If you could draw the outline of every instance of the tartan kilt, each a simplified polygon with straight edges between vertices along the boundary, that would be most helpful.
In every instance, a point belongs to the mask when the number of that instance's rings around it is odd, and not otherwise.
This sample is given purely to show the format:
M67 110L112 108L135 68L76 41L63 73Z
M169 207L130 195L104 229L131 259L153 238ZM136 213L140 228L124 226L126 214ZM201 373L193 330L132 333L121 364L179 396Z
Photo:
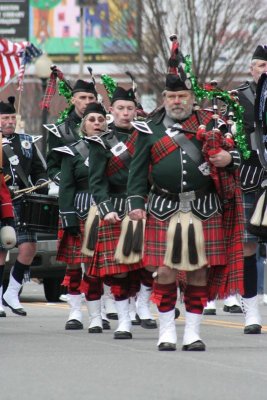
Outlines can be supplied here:
M164 265L164 258L167 245L166 240L169 223L169 219L163 221L156 219L153 215L149 214L147 218L145 236L144 253L143 264L145 267L150 266L156 267ZM227 260L226 257L226 252L224 236L224 231L222 228L222 216L219 214L215 214L206 221L202 221L205 244L205 249L208 260L209 266L220 265L225 265Z
M234 291L229 283L229 268L227 265L227 248L225 240L225 234L222 223L222 215L216 214L207 220L202 221L205 244L205 250L208 261L208 278L207 283L208 295L208 299L211 300L217 297L220 298L225 298ZM154 216L148 214L146 225L144 254L143 263L144 267L150 266L159 267L164 265L164 257L166 249L166 241L169 219L164 221L157 220ZM177 279L181 292L185 290L187 282L187 272L182 270L177 270ZM238 280L243 278L238 276ZM241 283L237 282L237 287Z
M61 222L59 219L58 242L58 247L56 259L57 261L64 262L71 265L83 263L87 264L91 262L91 257L85 255L81 253L82 244L83 240L84 232L85 220L79 219L79 225L81 233L79 236L70 235L67 231L63 231Z
M98 276L103 277L107 275L113 275L118 274L125 273L143 268L142 262L131 264L121 264L117 263L114 259L115 250L119 240L121 229L121 221L114 224L103 220L101 220L98 231L98 237L95 252L93 257L92 262L88 269L88 275Z

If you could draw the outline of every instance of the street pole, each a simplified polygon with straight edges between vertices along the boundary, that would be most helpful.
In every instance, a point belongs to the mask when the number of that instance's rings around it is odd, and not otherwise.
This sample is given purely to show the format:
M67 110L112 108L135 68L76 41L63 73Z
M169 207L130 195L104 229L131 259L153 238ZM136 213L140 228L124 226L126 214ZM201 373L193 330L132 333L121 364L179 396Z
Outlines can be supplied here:
M43 126L47 124L48 118L48 110L45 106L42 111L42 154L44 158L46 158L47 146L47 129ZM42 83L42 92L43 96L44 96L46 89L47 82L47 78L40 78Z
M83 37L84 29L84 8L81 4L80 9L80 36L79 41L80 45L79 50L79 75L80 79L83 79L83 74L84 56L84 35Z

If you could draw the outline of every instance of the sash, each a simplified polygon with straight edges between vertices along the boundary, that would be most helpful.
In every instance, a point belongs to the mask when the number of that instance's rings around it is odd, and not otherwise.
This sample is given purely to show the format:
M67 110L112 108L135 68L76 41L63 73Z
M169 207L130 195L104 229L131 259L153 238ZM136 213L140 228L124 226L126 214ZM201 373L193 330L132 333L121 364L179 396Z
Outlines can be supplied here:
M201 152L194 144L188 141L195 135L188 133L182 134L180 133L173 136L172 138L166 135L165 135L152 146L151 152L152 164L156 164L162 159L180 147L184 149L193 161L194 161L198 166L202 159ZM198 118L201 122L201 124L207 125L212 119L211 112L202 110L198 112L198 117L194 114L182 125L182 129L187 130L197 130L199 126Z
M124 152L119 155L113 155L109 161L107 169L107 176L111 176L115 174L121 169L128 169L129 167L130 161L134 153L135 147L135 142L137 137L137 133L135 130L126 141L124 144L127 148L125 152ZM117 143L119 143L117 139L116 137ZM127 153L127 158L126 156Z

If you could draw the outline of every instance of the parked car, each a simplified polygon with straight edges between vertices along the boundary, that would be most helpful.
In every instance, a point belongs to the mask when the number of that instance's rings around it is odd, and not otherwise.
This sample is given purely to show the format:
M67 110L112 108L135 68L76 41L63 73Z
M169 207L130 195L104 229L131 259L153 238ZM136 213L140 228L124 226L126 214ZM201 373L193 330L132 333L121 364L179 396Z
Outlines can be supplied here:
M39 281L43 283L45 296L48 302L52 302L59 301L59 297L62 292L61 284L64 277L66 266L65 264L56 261L57 247L57 232L52 233L37 233L38 240L37 245L37 252L30 267L30 277L38 279ZM5 265L4 276L4 291L7 286L10 271L17 257L18 249L14 248L8 252L8 258ZM49 190L49 195L53 196L57 196L58 188L52 183Z
M62 291L61 283L64 277L66 265L63 263L56 262L57 245L56 234L48 234L42 233L38 234L37 251L31 266L30 272L31 279L35 278L43 283L45 296L48 302L54 302L59 301L59 297ZM10 271L17 257L18 249L15 248L9 251L8 260L5 265L4 276L4 290L7 285Z

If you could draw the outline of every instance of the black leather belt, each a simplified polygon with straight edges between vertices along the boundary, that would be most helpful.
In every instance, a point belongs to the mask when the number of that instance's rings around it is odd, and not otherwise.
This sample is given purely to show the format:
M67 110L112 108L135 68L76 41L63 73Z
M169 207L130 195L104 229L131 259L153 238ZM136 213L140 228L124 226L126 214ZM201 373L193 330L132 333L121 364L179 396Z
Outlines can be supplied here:
M174 201L181 201L181 196L182 198L188 194L188 198L197 198L206 194L208 194L215 191L215 189L210 185L204 188L199 189L197 190L193 190L188 192L174 193L168 191L168 190L161 188L155 184L154 183L151 189L151 192L169 200Z

